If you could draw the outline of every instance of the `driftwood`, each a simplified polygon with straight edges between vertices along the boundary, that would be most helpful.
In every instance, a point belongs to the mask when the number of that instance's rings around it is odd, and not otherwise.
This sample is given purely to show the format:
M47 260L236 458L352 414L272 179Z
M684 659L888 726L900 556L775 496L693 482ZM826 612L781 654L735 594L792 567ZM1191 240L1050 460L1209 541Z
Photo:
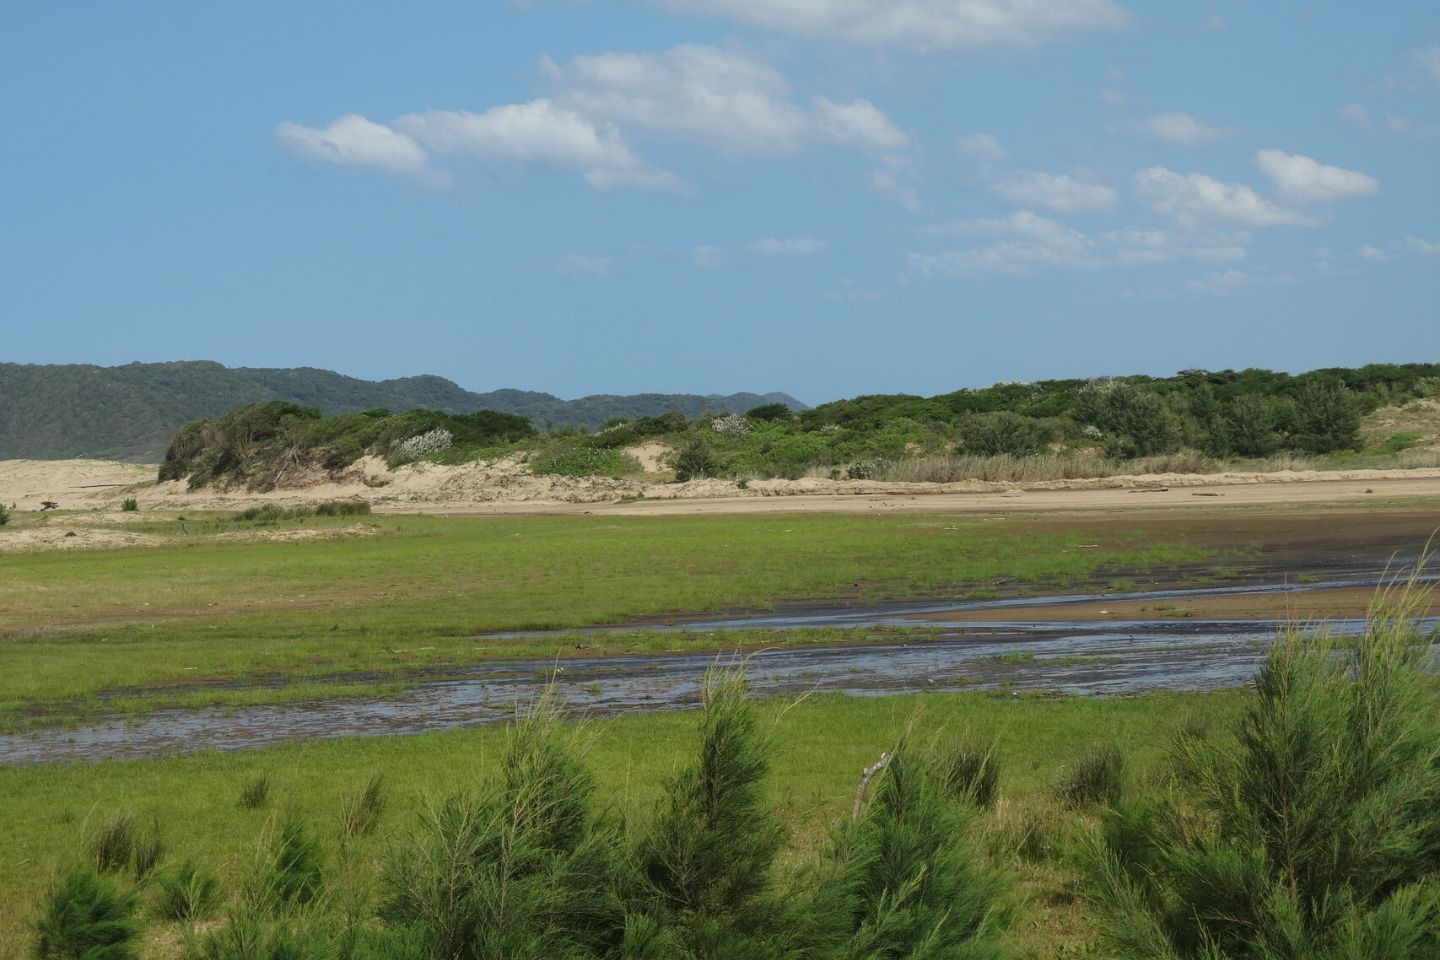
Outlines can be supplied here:
M892 755L889 751L883 753L877 762L866 768L863 773L857 787L852 806L852 819L858 819L866 790L872 779L887 766Z
M45 500L41 502L41 508L42 512L48 510L59 509L59 504L54 501Z

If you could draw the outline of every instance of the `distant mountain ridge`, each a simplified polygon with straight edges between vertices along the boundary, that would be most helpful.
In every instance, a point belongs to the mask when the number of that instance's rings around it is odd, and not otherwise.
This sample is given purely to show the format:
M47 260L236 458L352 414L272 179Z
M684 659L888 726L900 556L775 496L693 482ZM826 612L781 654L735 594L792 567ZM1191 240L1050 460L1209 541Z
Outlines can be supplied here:
M799 411L807 406L784 393L712 395L675 394L595 395L567 401L546 393L509 389L480 393L469 391L442 376L424 375L372 382L317 368L229 368L214 361L182 361L114 366L0 364L0 459L56 459L84 457L158 463L175 432L189 421L215 417L244 404L280 399L318 408L328 414L383 408L398 412L421 407L459 414L485 409L525 416L539 427L579 426L594 429L610 418L654 415L674 410L692 417L706 411L743 412L761 404L781 402Z

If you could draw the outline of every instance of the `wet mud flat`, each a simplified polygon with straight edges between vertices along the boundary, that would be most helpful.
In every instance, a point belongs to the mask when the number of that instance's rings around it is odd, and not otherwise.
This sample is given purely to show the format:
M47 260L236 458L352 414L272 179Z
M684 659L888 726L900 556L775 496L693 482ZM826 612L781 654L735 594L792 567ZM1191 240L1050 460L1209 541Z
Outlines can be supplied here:
M1283 621L1017 623L981 620L950 624L924 643L771 648L744 657L751 690L759 697L796 697L813 691L870 696L958 690L990 691L996 694L1123 695L1159 690L1202 691L1245 685L1253 676L1257 662ZM667 656L607 657L548 662L529 660L490 663L465 678L433 681L391 697L228 709L162 710L131 720L116 718L70 730L0 736L0 758L13 765L141 758L208 750L237 751L292 740L345 736L410 734L509 720L552 682L564 705L578 715L609 716L627 712L685 708L696 704L706 671L736 659L709 653ZM1354 636L1364 629L1364 621L1349 619L1327 624L1334 637ZM1423 626L1433 631L1438 621L1431 617Z

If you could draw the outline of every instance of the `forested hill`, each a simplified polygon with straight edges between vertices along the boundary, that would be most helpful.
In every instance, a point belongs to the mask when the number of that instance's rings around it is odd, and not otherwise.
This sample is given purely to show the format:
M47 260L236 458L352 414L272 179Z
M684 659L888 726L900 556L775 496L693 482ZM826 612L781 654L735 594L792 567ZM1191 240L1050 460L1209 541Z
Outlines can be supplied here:
M765 403L780 402L799 410L806 406L783 393L698 396L685 394L598 395L567 401L546 393L507 389L475 394L439 376L419 376L374 382L313 368L272 369L230 368L207 360L118 366L0 364L0 459L89 457L158 463L178 428L193 420L217 417L241 405L280 399L318 408L328 414L383 408L399 411L421 408L461 414L485 409L527 417L538 426L581 426L594 429L613 417L651 416L675 410L693 417L705 411L743 412Z

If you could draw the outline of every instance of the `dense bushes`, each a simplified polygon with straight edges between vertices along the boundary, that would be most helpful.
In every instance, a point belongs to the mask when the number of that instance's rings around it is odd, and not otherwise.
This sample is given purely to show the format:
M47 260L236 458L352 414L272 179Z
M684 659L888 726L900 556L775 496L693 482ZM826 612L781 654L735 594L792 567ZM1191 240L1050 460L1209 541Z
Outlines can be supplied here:
M527 420L490 411L457 416L424 409L394 414L382 409L322 418L316 410L276 401L242 408L220 418L189 425L177 434L161 468L161 479L189 478L192 488L220 480L268 489L305 468L339 471L368 453L383 456L391 467L420 458L451 464L526 448L535 472L579 476L620 476L635 469L620 451L655 437L677 451L677 479L716 475L737 479L818 476L877 478L892 465L922 457L1024 458L1046 456L1131 461L1199 452L1213 458L1268 457L1287 451L1334 455L1360 449L1360 417L1379 406L1440 392L1440 363L1317 371L1299 376L1260 370L1182 373L1170 378L1132 377L1002 384L928 398L904 395L857 397L794 413L782 404L765 404L743 416L706 414L692 420L677 412L608 422L593 435L574 428L539 438Z
M815 859L799 870L779 867L787 842L766 783L774 744L737 671L719 670L706 679L693 759L668 779L652 816L630 824L602 802L586 760L589 728L562 721L552 694L515 722L494 781L427 804L417 823L384 847L329 857L308 825L289 809L271 823L222 920L188 928L183 947L191 960L288 957L417 960L753 958L757 960L1008 956L1003 939L1013 917L1004 882L969 838L974 807L966 780L983 781L995 767L952 762L960 753L930 755L902 740L867 776L852 817L837 825ZM135 894L79 867L56 883L35 926L38 957L130 958L136 934ZM189 862L155 877L154 914L192 924L213 915L220 903L213 876ZM355 873L377 858L381 863L378 885Z
M191 489L217 482L239 482L253 488L267 489L282 481L288 471L306 468L341 470L367 454L385 456L392 466L441 451L482 449L510 444L537 435L533 426L521 416L485 411L457 415L430 410L414 410L394 415L382 409L322 418L317 409L276 401L239 408L217 419L192 423L180 430L168 449L159 472L160 481L188 479Z
M1176 744L1184 789L1161 790L1113 809L1087 843L1083 860L1091 903L1100 917L1111 956L1142 958L1426 958L1440 955L1440 775L1434 747L1440 736L1435 686L1423 666L1430 642L1412 626L1413 599L1398 606L1373 612L1367 633L1351 647L1340 648L1322 634L1288 630L1274 643L1257 677L1257 693L1230 738L1184 737Z

